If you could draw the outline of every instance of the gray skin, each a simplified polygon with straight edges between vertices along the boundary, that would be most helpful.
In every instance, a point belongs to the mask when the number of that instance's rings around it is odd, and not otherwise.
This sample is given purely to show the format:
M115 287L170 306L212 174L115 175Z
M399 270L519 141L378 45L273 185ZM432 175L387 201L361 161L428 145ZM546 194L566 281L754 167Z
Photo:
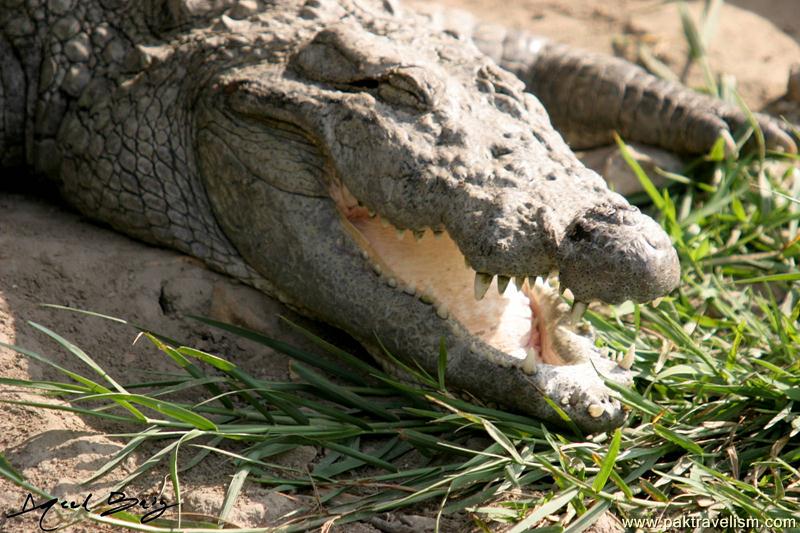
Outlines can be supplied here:
M422 15L378 0L277 0L270 2L212 0L0 0L0 157L3 167L20 167L56 181L66 199L84 214L137 238L185 252L307 314L346 330L377 355L378 340L392 353L435 372L439 339L448 346L447 383L552 422L560 419L542 396L553 398L585 432L602 431L621 424L626 415L596 373L627 385L632 373L599 355L587 338L567 330L557 338L566 366L541 365L535 374L527 374L423 299L394 288L344 223L330 192L342 183L363 204L403 230L446 229L476 272L531 278L556 270L579 302L649 301L677 287L680 268L669 238L655 222L608 189L601 177L581 164L556 129L576 148L605 144L615 129L626 139L691 153L707 151L721 134L733 151L731 132L747 123L737 109L652 77L624 61L577 51L521 33L479 24L462 13L432 10ZM768 146L794 152L795 144L779 122L759 115ZM553 327L560 328L566 312L562 309Z

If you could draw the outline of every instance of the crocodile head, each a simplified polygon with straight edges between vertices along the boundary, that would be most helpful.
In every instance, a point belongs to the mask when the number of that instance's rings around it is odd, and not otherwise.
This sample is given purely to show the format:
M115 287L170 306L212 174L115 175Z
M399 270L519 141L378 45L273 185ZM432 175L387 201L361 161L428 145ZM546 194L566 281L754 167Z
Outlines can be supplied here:
M205 186L220 224L243 258L269 282L280 299L351 333L377 355L384 349L435 372L440 339L448 345L447 384L553 421L559 418L542 396L549 396L580 426L591 432L621 424L625 414L598 374L627 385L631 382L630 360L619 365L600 354L576 315L590 302L648 301L676 287L679 269L676 253L662 228L607 188L600 176L582 166L550 124L545 110L516 78L496 66L470 44L388 15L333 23L306 23L283 61L246 61L219 73L200 93L195 145ZM558 294L536 278L556 271L575 297L572 316Z

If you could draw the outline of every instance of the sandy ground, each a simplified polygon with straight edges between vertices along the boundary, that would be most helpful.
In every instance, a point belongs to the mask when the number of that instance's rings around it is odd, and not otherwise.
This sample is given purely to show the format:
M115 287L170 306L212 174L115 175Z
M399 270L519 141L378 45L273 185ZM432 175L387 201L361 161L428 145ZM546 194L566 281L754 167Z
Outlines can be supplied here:
M145 245L93 224L56 202L0 190L0 341L26 347L80 372L91 372L27 322L32 320L56 331L84 349L114 376L123 381L151 379L175 369L145 341L132 346L134 332L120 325L38 306L41 301L94 310L143 324L202 349L228 355L249 372L266 377L287 378L287 361L278 355L181 318L184 314L199 314L253 326L296 344L304 344L276 319L279 314L294 315L279 304L231 280L204 269L195 259ZM496 22L528 29L588 49L611 52L613 40L622 38L647 43L654 53L677 73L683 70L685 51L676 4L641 0L444 0L450 5L468 9ZM60 496L105 495L113 482L133 470L142 456L132 456L109 478L86 487L79 485L123 446L122 441L100 435L125 429L71 413L6 405L0 421L0 451L31 482ZM732 0L724 6L709 52L712 68L737 76L739 89L753 108L759 109L784 93L790 64L800 60L800 8L795 0ZM223 460L211 459L183 476L185 509L209 516L217 514L232 467ZM304 497L288 496L250 486L230 518L238 526L266 526L296 505ZM8 349L0 349L1 376L18 379L57 379L59 373ZM0 483L0 512L12 512L21 506L26 492L3 479ZM307 464L318 455L314 448L299 448L282 459L288 464ZM34 531L34 520L0 519L1 531ZM140 494L153 494L166 474L166 468L133 488ZM2 400L37 398L33 395L14 387L2 387ZM346 531L377 531L368 524L347 525ZM696 69L689 72L688 83L699 84L703 79ZM76 525L69 531L101 531L96 527ZM692 12L698 14L701 3L693 3Z

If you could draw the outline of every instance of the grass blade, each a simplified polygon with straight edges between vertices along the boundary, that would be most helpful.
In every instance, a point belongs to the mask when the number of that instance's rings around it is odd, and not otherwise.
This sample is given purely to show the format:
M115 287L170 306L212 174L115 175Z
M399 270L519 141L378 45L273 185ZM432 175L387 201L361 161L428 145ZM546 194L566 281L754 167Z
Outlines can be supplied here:
M597 492L600 492L605 486L613 470L620 447L621 439L621 431L618 427L614 432L608 451L600 466L600 470L597 475L591 487Z

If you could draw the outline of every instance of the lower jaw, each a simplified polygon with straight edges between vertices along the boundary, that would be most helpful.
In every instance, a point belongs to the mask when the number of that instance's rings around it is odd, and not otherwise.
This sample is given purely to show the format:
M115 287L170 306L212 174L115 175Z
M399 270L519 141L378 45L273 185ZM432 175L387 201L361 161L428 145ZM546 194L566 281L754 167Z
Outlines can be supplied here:
M448 351L446 378L447 388L466 390L479 398L508 406L519 412L556 423L563 422L551 405L555 401L583 431L596 432L618 425L625 418L621 406L613 400L595 368L622 385L630 384L630 373L622 371L611 360L593 357L587 362L572 361L567 365L539 364L536 374L528 375L519 368L520 360L486 342L455 319L462 307L453 303L454 311L437 309L436 296L416 287L412 297L407 284L378 253L382 245L372 243L358 231L359 221L346 222L328 200L308 198L305 211L289 211L294 218L285 227L290 234L274 241L288 243L285 248L269 250L278 262L263 262L258 270L276 286L284 289L287 302L303 302L307 313L346 330L366 346L379 360L384 348L408 362L416 360L434 376L438 370L438 345L443 338ZM475 307L487 302L476 302L471 284L473 273L464 266L463 259L458 253L448 271L458 267L459 290L464 306ZM423 246L427 240L435 246L446 241L433 238L429 231L419 246L407 232L402 241L406 247ZM517 332L520 344L512 343L507 349L521 349L531 326L527 316ZM309 269L287 270L280 259L290 255L298 265L309 265ZM252 255L243 256L253 265L267 255L267 249L254 248ZM494 288L486 301L503 303L511 293L501 298ZM393 229L385 228L397 243Z
M439 338L444 340L447 347L445 385L449 391L464 391L481 400L496 403L515 412L533 417L555 425L576 427L586 433L597 433L610 430L622 424L628 415L625 409L606 384L606 380L626 389L632 385L632 372L623 369L612 360L598 356L591 356L587 361L566 365L540 364L534 373L528 374L504 354L470 337L461 327L451 321ZM384 347L394 354L418 354L410 358L406 355L406 362L418 364L434 376L438 371L438 352L433 344L420 348L421 340L426 344L434 339L408 338L403 337L381 346L364 342L372 354L387 367L393 364L385 360Z

